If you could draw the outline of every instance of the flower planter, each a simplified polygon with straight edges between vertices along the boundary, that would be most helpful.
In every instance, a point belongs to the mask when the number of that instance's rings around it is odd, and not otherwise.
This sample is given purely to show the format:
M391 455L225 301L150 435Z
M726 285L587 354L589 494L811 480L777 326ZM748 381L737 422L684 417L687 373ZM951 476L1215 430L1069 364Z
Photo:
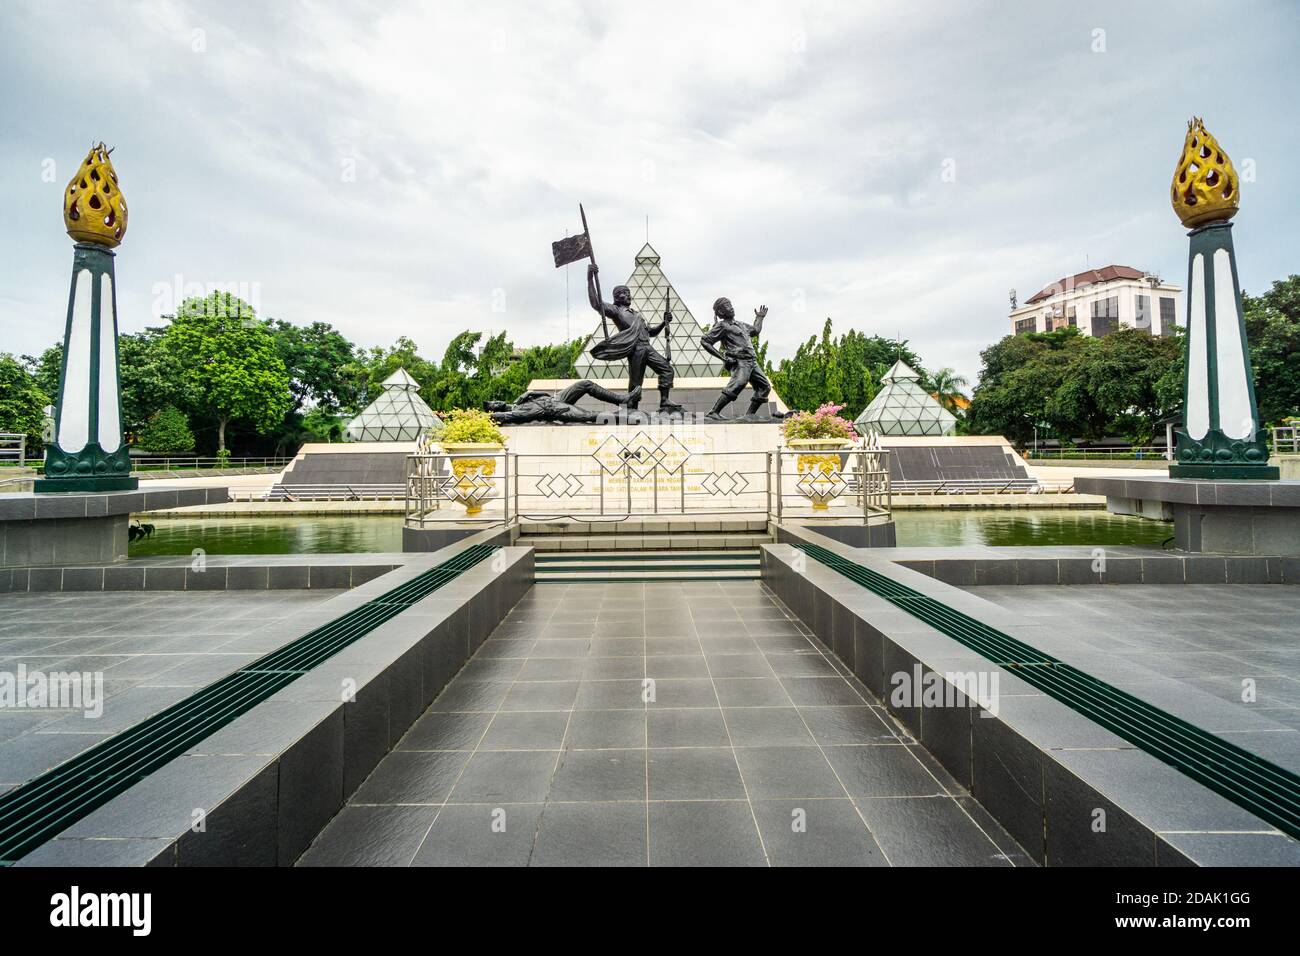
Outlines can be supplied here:
M830 503L846 489L847 485L841 474L846 456L840 453L854 444L850 440L838 438L822 438L818 439L790 439L787 445L797 453L797 471L800 477L795 483L802 494L810 500L814 511L823 511L828 509Z
M467 516L474 516L480 513L485 502L494 496L492 478L496 473L497 455L505 449L504 444L493 442L443 442L440 447L449 457L453 480L445 486L447 496L465 506Z

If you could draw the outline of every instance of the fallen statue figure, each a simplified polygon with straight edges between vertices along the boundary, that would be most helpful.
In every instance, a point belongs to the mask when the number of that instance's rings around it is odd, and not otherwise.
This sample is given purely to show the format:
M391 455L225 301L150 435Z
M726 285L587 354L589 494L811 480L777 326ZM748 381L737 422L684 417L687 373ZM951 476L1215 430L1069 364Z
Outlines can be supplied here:
M576 403L587 395L612 405L635 407L641 393L640 385L628 392L614 392L588 380L581 380L568 387L556 397L541 391L527 391L512 403L489 401L483 407L498 424L512 425L544 422L589 424L596 422L604 412L581 408Z

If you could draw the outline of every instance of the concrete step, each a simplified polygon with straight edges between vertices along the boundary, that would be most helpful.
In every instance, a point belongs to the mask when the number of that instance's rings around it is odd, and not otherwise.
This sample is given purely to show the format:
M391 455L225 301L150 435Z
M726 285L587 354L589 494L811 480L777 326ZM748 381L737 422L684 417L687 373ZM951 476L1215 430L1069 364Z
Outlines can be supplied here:
M683 533L655 535L627 534L521 534L516 541L517 545L534 547L538 552L571 551L683 551L753 549L764 543L770 543L772 537L765 533L732 532L725 534L705 534Z
M594 519L589 521L574 519L549 520L525 517L520 520L520 533L528 535L654 535L683 534L708 535L742 533L765 533L768 528L768 519L764 517L733 517L724 515L668 516L640 516L619 521Z
M622 551L537 553L535 557L535 578L537 582L627 582L693 580L752 580L760 577L760 558L757 549L737 549L720 551L654 551L640 552Z

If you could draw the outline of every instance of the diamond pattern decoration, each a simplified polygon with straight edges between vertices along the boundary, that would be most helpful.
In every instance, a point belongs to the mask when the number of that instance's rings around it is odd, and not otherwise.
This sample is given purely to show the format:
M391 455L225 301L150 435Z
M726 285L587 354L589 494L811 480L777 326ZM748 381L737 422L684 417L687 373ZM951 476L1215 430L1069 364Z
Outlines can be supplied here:
M701 479L700 486L713 495L731 495L743 493L749 488L749 482L744 475L737 472L723 472L721 473L712 473Z
M690 457L690 451L672 434L658 443L644 432L638 432L625 442L614 436L609 436L600 444L592 455L606 474L612 476L624 473L624 469L639 478L649 477L657 468L661 474L676 474Z
M830 498L839 496L848 488L848 484L838 471L823 472L819 468L805 473L795 481L796 486L805 496L812 498L819 496Z
M493 485L491 478L482 476L473 471L468 471L463 475L453 479L445 486L449 492L449 497L455 500L480 499L488 497Z
M582 491L583 485L580 479L575 476L566 474L562 475L546 475L539 479L536 486L539 492L547 498L560 498L573 497Z
M634 270L626 283L631 293L632 307L640 311L648 325L661 321L666 297L673 315L673 321L669 328L672 339L672 362L677 378L726 375L722 363L701 348L700 339L708 329L699 325L686 305L663 273L658 253L647 243L636 256ZM582 352L576 364L578 377L590 379L625 379L628 375L626 362L608 362L592 359L588 349L605 338L598 318L596 328L584 343ZM662 354L667 355L663 333L651 340L653 347ZM655 373L648 369L646 391L652 391ZM608 297L612 294L611 288L602 287L602 294Z

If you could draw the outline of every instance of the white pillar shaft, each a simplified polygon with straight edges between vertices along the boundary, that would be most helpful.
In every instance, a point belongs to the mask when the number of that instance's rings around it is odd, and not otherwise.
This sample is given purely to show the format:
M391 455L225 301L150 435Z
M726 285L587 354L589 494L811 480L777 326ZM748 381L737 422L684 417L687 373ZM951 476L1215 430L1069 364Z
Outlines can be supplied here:
M1187 406L1185 410L1185 424L1188 436L1197 441L1204 439L1210 428L1210 411L1208 381L1207 333L1205 287L1205 256L1198 253L1192 260L1188 321Z
M59 412L57 443L64 452L73 453L81 451L89 441L90 383L90 356L92 327L92 273L84 268L78 271L75 281L71 324L64 364L65 372Z
M118 372L116 349L116 322L114 292L112 278L107 274L102 274L101 279L99 352L98 441L104 452L111 453L117 450L121 443L121 427L119 403Z
M1241 334L1242 318L1237 311L1237 300L1228 249L1219 248L1214 255L1215 322L1217 382L1217 392L1220 430L1229 438L1238 439L1253 438L1257 429L1251 410L1251 402Z

